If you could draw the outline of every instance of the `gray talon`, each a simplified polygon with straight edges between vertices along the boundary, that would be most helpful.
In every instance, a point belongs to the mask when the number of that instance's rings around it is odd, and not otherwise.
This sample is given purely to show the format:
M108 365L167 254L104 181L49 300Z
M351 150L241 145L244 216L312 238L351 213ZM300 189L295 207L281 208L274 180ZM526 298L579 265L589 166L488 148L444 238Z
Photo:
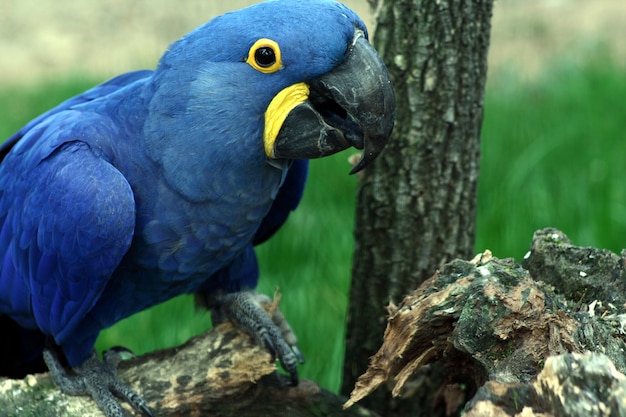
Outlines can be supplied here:
M230 320L243 330L254 336L258 344L265 347L273 357L278 359L285 370L290 375L291 385L298 385L297 363L304 363L304 358L297 346L297 340L293 331L285 319L281 311L277 308L271 317L261 305L271 302L268 296L251 291L242 291L242 292L223 294L212 294L208 301L214 322L221 322L225 320Z
M290 347L292 351L293 351L297 358L299 363L302 364L304 364L304 358L302 354L297 345L291 345Z
M57 386L68 395L90 395L107 417L125 417L126 414L113 394L117 395L132 405L136 410L149 417L155 417L143 398L129 387L118 379L116 375L116 367L121 359L120 353L114 350L110 350L105 353L105 362L100 361L95 351L93 350L89 358L82 364L73 369L77 376L69 376L66 372L53 349L45 349L43 353L44 359Z

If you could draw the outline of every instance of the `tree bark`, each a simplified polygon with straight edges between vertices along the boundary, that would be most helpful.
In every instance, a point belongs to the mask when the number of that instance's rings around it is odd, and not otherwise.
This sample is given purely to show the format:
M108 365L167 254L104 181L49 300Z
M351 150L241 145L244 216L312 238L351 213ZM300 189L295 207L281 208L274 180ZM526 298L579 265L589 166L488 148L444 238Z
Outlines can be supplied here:
M286 377L279 376L268 352L255 344L250 336L236 328L229 323L225 323L177 348L160 351L121 362L119 369L120 379L128 384L146 400L156 416L196 417L203 416L235 416L239 417L286 416L294 417L345 416L365 416L376 417L376 414L362 408L345 413L342 408L345 399L322 389L312 381L304 380L296 387L285 386ZM23 380L0 379L0 416L5 417L103 417L102 413L91 398L84 396L68 396L58 390L48 374L29 375ZM128 415L139 416L124 403Z
M561 231L546 228L535 233L530 253L523 264L532 267L530 272L511 259L497 259L488 251L469 261L455 260L445 265L432 277L411 293L397 306L391 306L383 344L373 357L369 370L359 378L347 406L363 399L381 385L388 385L396 396L416 399L415 392L429 400L419 402L420 409L412 415L438 417L448 416L559 417L626 416L626 343L624 339L626 318L622 294L618 300L608 292L596 293L604 298L582 297L579 291L581 279L590 278L589 282L622 285L625 259L605 250L574 246ZM542 281L549 276L561 284L555 287ZM434 366L440 370L434 376L428 369Z
M479 139L483 113L483 98L486 79L492 0L382 0L379 5L374 43L387 65L396 91L397 109L396 127L387 148L362 177L357 203L355 245L342 393L350 392L382 340L386 314L383 306L391 300L396 300L429 277L442 264L457 257L468 258L473 253L479 156ZM386 416L409 414L415 406L394 400L388 391L380 390L366 398L367 406Z

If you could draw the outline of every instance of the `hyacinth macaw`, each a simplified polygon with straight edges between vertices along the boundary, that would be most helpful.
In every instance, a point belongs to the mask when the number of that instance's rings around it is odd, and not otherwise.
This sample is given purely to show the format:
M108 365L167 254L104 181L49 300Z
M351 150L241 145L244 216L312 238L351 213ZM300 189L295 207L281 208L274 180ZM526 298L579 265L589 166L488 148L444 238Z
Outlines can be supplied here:
M293 333L286 324L277 325L257 302L262 297L253 291L259 275L253 246L271 237L299 203L307 173L307 159L327 156L352 146L364 150L354 173L374 159L384 147L393 127L395 105L393 91L385 65L368 41L367 29L361 19L343 4L328 0L278 0L262 3L212 19L170 46L155 69L123 74L59 105L26 125L0 148L0 325L4 333L0 371L15 376L36 368L42 358L60 389L75 395L91 395L108 417L121 417L124 413L114 394L129 402L137 411L152 415L144 400L119 380L109 360L100 361L92 347L101 330L130 315L184 293L195 293L219 320L230 320L249 332L275 355L296 384L299 353Z

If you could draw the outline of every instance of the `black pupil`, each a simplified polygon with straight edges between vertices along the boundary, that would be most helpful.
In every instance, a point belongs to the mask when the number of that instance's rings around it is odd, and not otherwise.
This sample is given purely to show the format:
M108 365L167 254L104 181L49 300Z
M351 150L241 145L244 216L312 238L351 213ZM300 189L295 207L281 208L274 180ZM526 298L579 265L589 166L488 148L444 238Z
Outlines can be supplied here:
M264 68L272 66L276 61L274 50L270 47L262 47L257 49L255 53L255 61L259 66Z

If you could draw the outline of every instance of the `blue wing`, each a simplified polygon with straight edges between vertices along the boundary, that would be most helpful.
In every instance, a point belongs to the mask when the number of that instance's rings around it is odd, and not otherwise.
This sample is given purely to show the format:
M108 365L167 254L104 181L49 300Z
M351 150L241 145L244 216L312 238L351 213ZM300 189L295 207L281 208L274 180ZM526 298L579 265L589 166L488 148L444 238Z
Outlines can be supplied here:
M51 112L48 118L27 130L0 166L0 315L6 314L25 328L40 329L44 334L52 336L59 345L70 339L76 326L98 299L112 273L130 246L135 224L135 205L132 190L123 175L105 159L103 153L76 139L84 136L115 135L115 129L108 119L92 114L71 110ZM86 345L94 342L97 332L92 335L79 335ZM82 362L85 357L73 357L69 354L68 359L72 365ZM83 356L84 345L73 343Z
M22 377L27 373L42 372L46 369L41 359L41 350L45 343L45 337L38 327L34 315L31 293L30 278L31 273L26 273L23 267L19 274L15 269L16 261L21 258L22 265L26 265L25 258L28 250L30 262L37 263L37 256L40 256L39 262L44 270L47 261L49 267L51 258L40 253L39 249L18 248L10 239L11 230L18 226L13 224L15 213L9 214L6 207L3 207L1 219L0 252L0 264L3 265L0 281L0 329L6 340L1 346L0 374L16 377ZM43 123L47 123L53 116L74 106L94 100L114 92L123 87L151 75L153 71L145 70L132 72L118 76L62 103L31 121L8 139L0 147L0 162L4 159L11 149L30 131ZM54 319L50 316L51 320L58 323L46 323L47 328L63 328L59 318ZM17 307L12 315L15 320L2 315L3 311L12 310L13 306ZM6 196L8 184L3 184L1 196ZM38 140L44 135L36 134L30 141ZM1 199L5 204L12 199ZM16 320L27 327L20 327ZM74 324L68 321L68 329ZM22 244L30 239L25 238Z

